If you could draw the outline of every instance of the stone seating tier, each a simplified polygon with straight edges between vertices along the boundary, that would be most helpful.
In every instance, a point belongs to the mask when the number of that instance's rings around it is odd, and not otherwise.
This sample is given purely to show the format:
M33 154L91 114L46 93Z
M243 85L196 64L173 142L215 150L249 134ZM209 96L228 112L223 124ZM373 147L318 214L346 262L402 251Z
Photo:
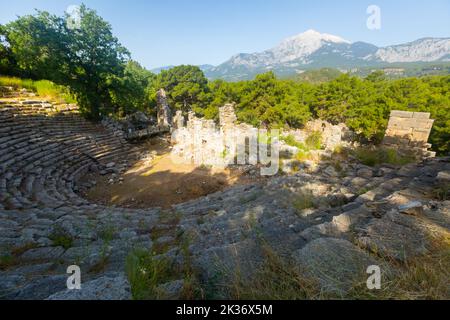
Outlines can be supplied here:
M88 201L79 197L73 189L78 179L90 170L92 165L104 165L110 160L122 157L130 151L129 146L121 136L116 135L109 129L97 124L92 123L82 118L76 105L70 105L54 104L45 100L40 100L34 95L9 92L0 101L0 200L4 209L55 208L64 205L73 205L78 206L89 205Z

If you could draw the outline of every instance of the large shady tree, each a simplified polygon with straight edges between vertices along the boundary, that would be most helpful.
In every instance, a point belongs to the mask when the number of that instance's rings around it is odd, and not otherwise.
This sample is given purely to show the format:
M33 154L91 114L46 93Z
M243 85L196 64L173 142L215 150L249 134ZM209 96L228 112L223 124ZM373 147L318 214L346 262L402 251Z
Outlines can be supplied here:
M122 76L125 64L129 57L129 53L112 34L111 25L86 6L82 4L77 11L75 19L67 14L61 17L39 10L36 14L24 16L0 28L3 40L1 51L4 59L10 59L15 65L10 67L19 75L39 79L48 79L56 83L68 86L77 97L79 103L88 116L97 120L101 115L113 111L114 106L108 87L109 78Z

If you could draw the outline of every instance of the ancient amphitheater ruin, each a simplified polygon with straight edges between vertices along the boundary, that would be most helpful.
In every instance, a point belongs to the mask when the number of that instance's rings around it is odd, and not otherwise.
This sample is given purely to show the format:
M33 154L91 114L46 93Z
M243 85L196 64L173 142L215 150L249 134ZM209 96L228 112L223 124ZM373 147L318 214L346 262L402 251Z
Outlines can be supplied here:
M318 124L318 130L338 131L339 140L329 140L329 157L324 157L314 167L227 187L222 190L166 208L154 207L141 209L107 206L87 200L79 191L85 187L79 183L86 174L120 177L126 170L128 162L141 156L142 147L125 139L127 134L106 120L101 124L93 124L80 116L77 106L48 102L29 92L3 88L0 105L0 299L136 299L130 272L130 254L138 249L153 253L153 259L165 259L172 270L171 274L154 285L157 298L186 298L186 287L193 284L191 276L195 275L200 294L194 298L218 298L235 297L226 285L238 273L244 279L254 279L256 270L264 263L268 246L281 257L285 258L317 282L318 291L342 298L371 265L382 266L383 278L402 271L405 262L422 257L433 250L437 239L448 239L450 227L450 202L438 192L447 192L450 179L450 159L429 157L421 162L399 166L384 164L369 168L352 158L340 161L339 155L331 155L332 146L342 142L344 129ZM66 290L67 268L70 264L80 266L82 274L82 290ZM208 139L213 139L214 123L191 117L186 128L178 113L174 119L176 130L187 130L196 123L208 129ZM415 134L414 138L427 141L430 127L426 115L410 116L427 127L422 135ZM158 133L166 131L168 115L158 118ZM232 114L224 115L222 125L235 121ZM187 145L184 140L173 147L186 151ZM404 120L394 119L391 124L401 123L408 126ZM410 129L402 126L401 130L419 132L420 128ZM406 117L410 114L393 114Z

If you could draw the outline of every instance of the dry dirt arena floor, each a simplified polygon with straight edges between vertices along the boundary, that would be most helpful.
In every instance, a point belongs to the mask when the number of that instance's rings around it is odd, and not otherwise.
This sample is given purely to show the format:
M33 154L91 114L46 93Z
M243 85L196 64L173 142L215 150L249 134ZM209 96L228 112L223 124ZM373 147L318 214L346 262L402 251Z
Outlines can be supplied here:
M110 184L111 174L102 175L90 173L83 177L82 181L96 181L96 185L85 192L81 192L84 197L95 203L112 206L131 208L141 208L160 207L165 208L210 194L224 189L233 185L255 182L256 178L252 178L236 168L212 168L183 163L178 157L170 155L170 145L166 139L154 138L153 139L140 143L138 147L143 153L154 154L148 159L129 161L127 169L122 173L114 177L115 182Z

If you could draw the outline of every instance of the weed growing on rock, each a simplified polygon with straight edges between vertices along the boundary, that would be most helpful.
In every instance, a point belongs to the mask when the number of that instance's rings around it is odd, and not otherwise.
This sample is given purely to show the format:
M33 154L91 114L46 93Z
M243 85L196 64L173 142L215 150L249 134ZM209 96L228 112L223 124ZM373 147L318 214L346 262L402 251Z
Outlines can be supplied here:
M71 235L65 232L61 229L55 229L52 234L49 235L49 239L52 241L52 245L56 247L56 246L60 246L64 248L66 250L72 247L73 241L73 239Z
M354 150L353 152L355 157L363 164L369 166L374 166L385 163L395 165L405 165L411 163L415 161L415 157L408 155L400 155L396 150L388 148L379 147L377 148L362 147Z
M320 297L319 285L313 280L305 276L304 273L293 264L280 257L274 250L267 245L263 245L262 249L264 256L264 261L257 270L254 277L250 278L243 278L237 273L229 286L232 299L269 300L284 300L315 299Z
M450 200L450 183L440 183L434 190L434 194L437 200L443 201Z
M131 288L133 299L137 300L154 299L163 298L163 292L158 287L159 285L164 283L173 279L172 274L173 274L171 265L167 258L161 257L157 257L147 250L141 249L136 249L129 254L126 260L126 272Z
M10 253L5 253L1 255L0 256L0 270L5 270L12 266L14 266L16 263L17 262L15 257Z
M303 192L299 193L295 200L293 202L293 206L296 210L299 214L302 210L315 207L314 206L314 202L313 201L314 197L311 191L301 191Z
M405 263L401 263L392 259L388 259L389 265L393 267L393 272L388 272L382 279L382 285L380 290L368 290L366 284L365 279L362 279L351 288L344 298L349 299L381 299L422 300L426 299L441 300L446 300L450 294L449 280L450 278L450 242L447 243L443 242L431 252L431 253L411 259Z
M322 148L322 136L321 132L317 131L314 131L306 138L305 143L307 148L311 150L318 150Z

